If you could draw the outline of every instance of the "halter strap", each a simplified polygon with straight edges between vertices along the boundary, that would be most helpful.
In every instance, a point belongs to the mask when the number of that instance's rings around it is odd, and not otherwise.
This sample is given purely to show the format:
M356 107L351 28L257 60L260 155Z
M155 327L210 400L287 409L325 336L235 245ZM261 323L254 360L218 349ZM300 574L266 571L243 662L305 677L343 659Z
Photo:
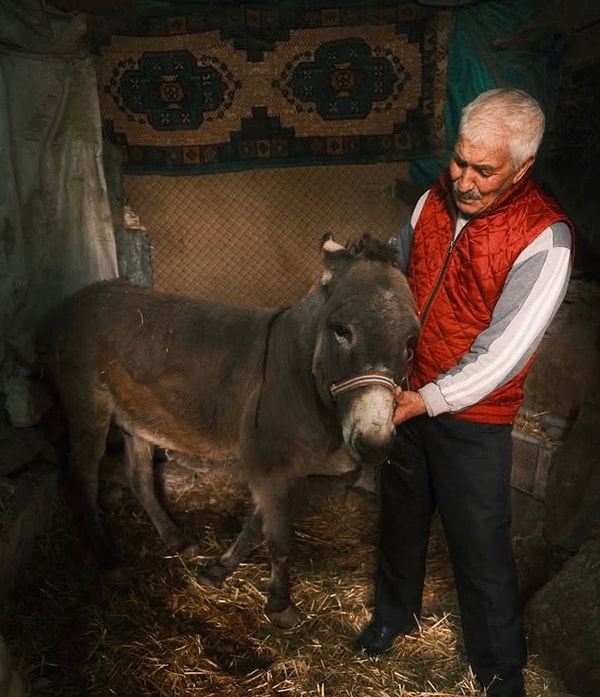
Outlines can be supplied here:
M384 373L376 372L360 373L355 376L340 380L331 384L329 389L334 400L340 395L352 390L362 387L374 385L380 385L386 387L393 393L397 385L394 380Z

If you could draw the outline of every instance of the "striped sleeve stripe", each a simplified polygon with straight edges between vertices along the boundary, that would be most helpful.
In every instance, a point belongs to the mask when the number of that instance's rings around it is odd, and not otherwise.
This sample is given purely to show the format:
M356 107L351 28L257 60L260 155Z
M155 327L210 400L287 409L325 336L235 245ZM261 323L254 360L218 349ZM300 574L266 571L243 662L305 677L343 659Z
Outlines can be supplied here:
M521 254L508 278L502 295L495 309L490 327L478 336L470 351L455 369L437 381L439 389L453 412L462 409L475 403L506 382L520 370L536 349L564 296L568 281L570 261L570 235L567 225L558 224L546 230Z

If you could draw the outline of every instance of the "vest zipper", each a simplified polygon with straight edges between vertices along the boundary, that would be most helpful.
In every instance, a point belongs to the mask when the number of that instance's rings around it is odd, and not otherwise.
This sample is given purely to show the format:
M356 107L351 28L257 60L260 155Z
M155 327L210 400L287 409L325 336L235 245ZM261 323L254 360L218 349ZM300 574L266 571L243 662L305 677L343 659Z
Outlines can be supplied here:
M457 236L450 241L444 262L438 278L421 314L420 318L421 322L421 326L423 326L430 308L441 285L444 277L454 248L458 239L462 236L464 228L468 225L468 221L460 231Z

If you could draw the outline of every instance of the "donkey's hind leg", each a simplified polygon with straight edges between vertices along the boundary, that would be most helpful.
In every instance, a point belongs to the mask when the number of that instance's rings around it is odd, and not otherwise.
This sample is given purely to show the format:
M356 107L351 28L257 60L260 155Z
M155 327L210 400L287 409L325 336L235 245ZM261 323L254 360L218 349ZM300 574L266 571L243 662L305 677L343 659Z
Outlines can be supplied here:
M194 556L198 554L198 547L178 526L171 518L157 496L153 462L153 445L137 436L123 432L126 461L126 473L129 484L154 526L167 550L171 553L183 553L187 556Z
M235 540L221 557L212 559L198 566L196 572L197 581L205 585L218 586L229 576L254 548L258 546L263 540L262 529L262 516L256 508L253 513L247 517L240 532Z
M110 396L106 391L97 389L78 378L70 386L64 381L61 386L61 397L67 415L70 446L68 469L68 488L72 506L80 518L93 553L99 564L104 568L111 569L117 564L114 543L104 527L98 505L98 469L106 447L106 441L112 417L112 404Z

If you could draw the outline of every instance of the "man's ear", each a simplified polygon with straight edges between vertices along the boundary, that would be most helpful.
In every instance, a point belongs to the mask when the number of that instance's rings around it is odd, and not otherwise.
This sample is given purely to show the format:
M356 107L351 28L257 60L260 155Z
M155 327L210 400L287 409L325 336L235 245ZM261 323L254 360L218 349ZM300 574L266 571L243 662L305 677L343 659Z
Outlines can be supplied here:
M530 156L520 167L515 174L511 183L515 184L522 179L525 174L532 166L535 161L535 156Z

